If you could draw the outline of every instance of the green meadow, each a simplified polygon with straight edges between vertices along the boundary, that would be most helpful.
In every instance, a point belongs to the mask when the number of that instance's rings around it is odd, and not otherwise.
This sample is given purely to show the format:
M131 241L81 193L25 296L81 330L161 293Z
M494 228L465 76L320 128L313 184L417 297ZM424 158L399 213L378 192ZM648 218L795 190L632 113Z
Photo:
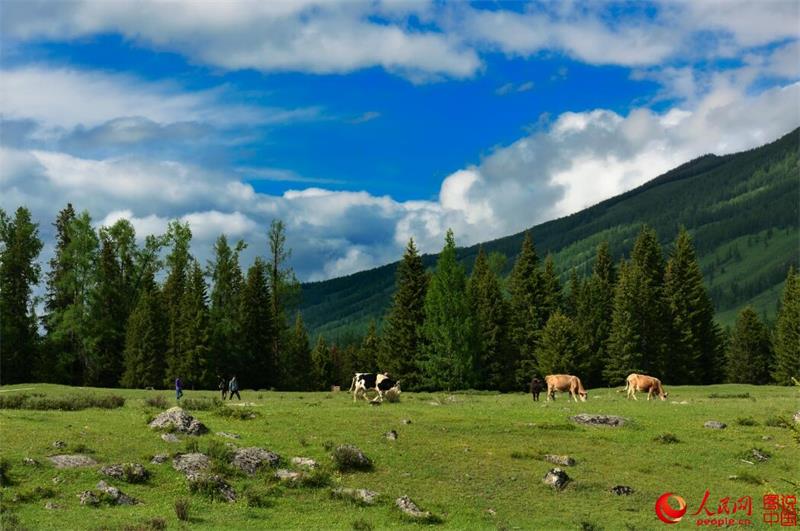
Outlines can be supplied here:
M209 434L169 444L147 426L147 420L176 403L173 392L80 388L38 384L1 387L1 400L23 393L45 402L48 398L117 395L126 399L123 408L70 410L0 409L0 455L9 465L2 490L2 529L153 529L165 526L169 529L371 529L430 527L445 529L658 529L664 527L653 511L657 497L671 491L686 499L689 511L677 528L696 527L692 516L708 488L714 510L720 498L753 496L753 528L769 528L762 521L762 498L766 493L795 494L800 490L800 447L783 421L800 409L799 388L738 385L668 387L668 401L629 401L616 389L593 389L586 403L574 403L563 394L554 402L533 402L530 395L470 393L402 393L400 402L372 406L362 399L355 404L348 393L293 393L242 391L244 406L228 401L225 408L255 412L255 418L242 419L212 410L189 411L209 428ZM251 477L220 467L239 497L231 504L188 492L186 479L170 463L150 464L152 455L185 452L194 445L200 449L219 449L222 443L266 448L280 455L287 469L293 456L311 457L321 464L327 485L292 487L282 485L267 471ZM80 506L77 494L94 488L102 478L142 503L132 506ZM371 471L342 473L333 469L329 448L344 443L357 445L375 463ZM553 465L541 459L542 454L565 454L575 458L575 466L563 467L572 479L563 491L553 491L541 479ZM151 472L147 482L131 484L100 475L102 464L140 462ZM382 494L378 504L366 507L330 497L332 487L368 488ZM56 469L46 457L78 450L91 456L100 464L88 468ZM625 416L628 422L620 428L582 426L569 419L578 412ZM405 494L440 521L422 524L409 521L393 503ZM188 500L188 521L178 520L173 504L182 497ZM183 399L212 398L217 393L188 390ZM631 486L633 494L619 497L609 490L616 485ZM703 428L708 419L727 423L724 431ZM166 399L166 407L151 407L145 401L159 395ZM762 463L752 457L753 448L769 459ZM233 440L217 435L221 431L242 436ZM397 441L383 437L390 429L398 433ZM23 458L37 459L39 466L24 465ZM66 449L53 448L54 441L64 441ZM58 505L58 509L44 509L47 501Z

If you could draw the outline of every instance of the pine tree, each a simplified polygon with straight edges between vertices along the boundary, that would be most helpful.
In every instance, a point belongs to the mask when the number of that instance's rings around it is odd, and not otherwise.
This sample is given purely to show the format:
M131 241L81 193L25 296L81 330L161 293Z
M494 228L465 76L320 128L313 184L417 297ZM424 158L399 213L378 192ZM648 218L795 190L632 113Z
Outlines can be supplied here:
M177 364L169 369L170 375L180 376L187 386L194 388L210 388L214 382L215 375L213 371L210 344L210 324L207 289L203 271L199 263L193 259L187 273L187 281L184 289L179 312L180 319L178 326L180 337L176 338L178 343L181 347L180 357L175 360Z
M57 345L65 345L69 347L57 359L57 371L67 375L68 381L74 384L85 385L96 370L92 353L92 345L90 299L94 287L96 267L98 255L98 238L92 226L91 219L88 212L84 211L70 222L66 229L68 242L61 255L62 264L69 264L69 268L60 274L55 287L58 294L65 294L64 301L69 301L65 307L57 308L48 314L49 335Z
M192 260L190 249L192 233L188 223L182 223L178 221L170 221L165 239L172 246L166 258L167 270L167 276L163 289L163 297L167 319L167 342L165 383L170 384L181 372L185 365L186 352L181 342L185 335L182 329L184 320L181 314L184 296L187 287L189 271ZM180 376L186 380L186 375Z
M423 326L423 335L425 339L424 358L425 377L429 386L436 389L456 389L473 388L477 382L477 366L476 335L466 288L466 275L463 267L457 262L455 242L452 230L448 230L445 245L437 261L436 269L431 278L424 305L425 319Z
M573 321L557 309L548 320L542 331L540 340L537 347L537 357L540 374L572 374L578 366L579 360L581 355Z
M561 310L563 304L561 287L559 278L555 270L554 260L551 254L548 254L545 260L544 269L541 273L541 287L542 291L539 315L542 323L546 323L550 316L556 312Z
M217 240L214 247L214 259L210 266L210 272L213 282L210 299L210 339L215 371L219 374L239 374L242 383L242 375L248 374L248 367L242 363L241 306L241 295L243 280L239 262L239 255L246 245L239 240L235 248L231 248L225 235L221 235Z
M247 367L247 374L251 375L253 388L272 388L278 385L277 365L273 351L273 336L274 326L271 312L273 307L269 288L268 269L267 264L258 256L252 266L248 269L247 278L242 291L241 308L242 359Z
M296 390L301 391L310 390L309 385L309 379L307 375L310 367L312 367L311 354L308 337L300 312L296 314L294 327L287 339L286 347L283 352L283 356L281 366L284 371L282 378L282 387L287 390Z
M608 251L608 244L604 241L598 247L592 273L588 280L575 288L577 292L575 296L575 322L580 348L584 354L579 364L579 369L585 385L592 386L615 382L607 382L603 376L603 368L608 356L608 341L611 329L614 301L614 290L616 277L612 259Z
M776 382L781 385L792 385L792 377L800 381L800 278L792 265L789 270L786 280L780 307L775 328L775 359L773 377Z
M68 289L63 279L72 268L65 251L70 242L69 227L76 217L76 213L71 203L58 213L54 226L56 231L55 238L55 251L49 262L49 269L46 275L45 311L42 320L46 333L45 341L40 364L37 368L37 374L42 380L63 383L71 383L67 368L72 365L72 361L76 358L75 347L70 338L62 335L57 336L54 332L63 312L72 304L74 294Z
M289 334L286 314L298 297L300 286L291 267L286 265L291 255L291 249L286 247L286 236L284 223L280 220L272 220L268 234L268 243L270 258L268 263L272 309L271 313L273 326L272 334L272 343L273 359L278 360L284 355L283 350L288 348L292 339Z
M508 308L502 294L500 284L495 272L491 269L486 255L481 247L477 256L468 287L469 298L476 323L479 345L478 365L477 369L480 376L478 384L480 388L508 391L513 389L513 384L508 377L514 370L508 338Z
M323 336L320 335L316 344L311 353L311 375L313 390L329 390L333 380L333 367L330 350Z
M378 363L378 353L381 347L381 339L378 334L377 330L377 326L374 320L371 320L367 332L362 341L357 351L357 357L355 366L353 372L378 372L379 368ZM382 372L389 372L394 376L396 376L385 368Z
M420 363L422 354L422 329L425 317L424 307L429 281L429 277L412 239L408 243L402 260L398 265L396 275L396 284L392 305L385 319L378 359L379 370L388 372L398 379L403 379L404 389L413 390L418 389L422 382Z
M38 225L32 222L30 212L23 206L16 210L13 220L9 219L5 212L0 208L0 341L2 345L2 355L0 355L0 376L3 384L7 384L29 381L37 352L37 326L32 298L33 289L38 283L40 272L37 258L42 248L42 243L38 235Z
M604 379L612 385L618 385L632 372L651 373L651 359L646 355L649 346L647 342L646 315L639 309L641 304L653 295L645 274L636 264L624 261L620 264L618 281L615 288L610 336L608 342L608 356L603 372Z
M164 380L164 369L163 354L166 347L167 332L166 313L163 308L162 296L152 277L144 279L142 291L127 324L124 358L125 368L121 382L124 387L138 388L153 387L160 387Z
M510 337L512 344L515 348L514 359L516 387L521 390L525 387L535 373L537 364L535 354L539 331L543 325L541 308L542 300L541 274L538 268L538 258L529 232L526 232L520 252L515 262L508 281L510 316Z
M702 273L688 232L682 227L676 240L666 268L664 284L664 294L670 320L670 330L669 350L671 360L669 377L673 383L684 384L696 384L712 382L720 364L719 353L719 330L714 320L713 306L703 283Z
M726 367L727 380L732 383L766 384L771 380L769 371L772 359L772 347L767 327L762 323L754 310L748 306L739 313L730 340L726 357Z

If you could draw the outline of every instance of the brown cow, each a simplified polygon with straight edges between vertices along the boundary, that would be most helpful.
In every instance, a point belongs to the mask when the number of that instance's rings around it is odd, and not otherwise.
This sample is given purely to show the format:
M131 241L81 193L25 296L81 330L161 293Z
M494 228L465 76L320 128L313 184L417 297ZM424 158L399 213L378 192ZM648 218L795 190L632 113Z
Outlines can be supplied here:
M627 391L627 398L636 400L636 392L648 392L647 399L649 401L655 392L662 401L667 399L668 394L664 391L660 380L654 377L633 373L626 378L626 384L625 391Z
M586 401L587 393L584 389L580 380L577 376L569 375L548 375L544 378L547 385L547 401L555 398L554 391L569 392L573 399L577 402L579 396L581 401Z

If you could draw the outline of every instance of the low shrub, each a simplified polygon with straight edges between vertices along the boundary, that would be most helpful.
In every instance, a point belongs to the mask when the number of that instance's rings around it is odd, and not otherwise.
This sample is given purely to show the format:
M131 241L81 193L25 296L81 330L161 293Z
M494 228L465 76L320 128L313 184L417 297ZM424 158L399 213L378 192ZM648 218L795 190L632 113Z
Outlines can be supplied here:
M320 488L325 487L331 484L331 477L329 473L321 469L313 469L309 471L301 473L297 479L288 483L288 486L302 488Z
M772 416L772 417L767 418L764 424L769 427L791 428L792 424L789 420L783 417Z
M10 479L9 473L11 469L11 461L4 457L0 459L0 487L4 487L12 484L11 477Z
M577 429L577 426L573 424L545 423L534 425L538 429L546 430L567 431L573 431Z
M512 451L510 455L511 459L537 459L538 457L537 455L527 452Z
M369 522L362 518L354 521L351 525L353 531L373 531L373 526Z
M708 395L708 398L713 399L753 399L749 393L712 393Z
M764 483L761 479L749 472L744 471L730 477L731 480L738 481L754 485L760 485Z
M155 396L147 397L144 401L146 405L155 408L162 409L166 408L168 404L165 396L161 395L157 395Z
M336 447L331 456L336 467L339 471L356 470L367 470L372 468L372 461L358 448L352 445L341 445Z
M57 397L50 397L38 395L18 394L20 395L0 396L0 409L58 410L69 411L76 411L91 408L114 409L124 407L125 399L116 395L73 395Z
M231 459L233 452L231 448L222 442L215 440L210 440L207 445L204 453L212 459L227 463Z
M188 499L183 498L179 498L174 501L174 508L176 516L179 520L184 522L189 521L190 507L190 503Z
M128 483L144 483L149 479L150 473L147 469L141 466L134 465L133 463L125 463L123 466L123 478Z
M52 498L56 495L56 491L49 487L36 486L35 488L17 493L11 500L18 503L28 503L37 501L48 498Z
M657 442L664 444L674 444L680 442L677 436L671 433L665 433L659 435L653 439L656 443Z
M199 443L196 439L192 438L188 438L184 440L183 449L184 451L181 453L198 453L200 450Z
M226 418L230 418L240 420L250 420L255 419L258 415L256 412L249 408L241 407L230 407L222 405L215 409L214 413L219 416Z
M250 485L244 489L243 493L248 507L257 508L264 508L271 507L274 503L272 498L276 497L281 492L278 488L274 486L268 488L264 488L259 486Z
M216 397L212 398L185 398L182 402L182 407L185 409L199 411L211 411L223 406L223 402L219 398Z
M76 443L78 444L73 444L68 447L69 452L79 454L92 454L96 452L87 446L83 443Z
M752 418L742 418L740 417L735 420L735 424L742 426L756 426L760 424L754 419Z

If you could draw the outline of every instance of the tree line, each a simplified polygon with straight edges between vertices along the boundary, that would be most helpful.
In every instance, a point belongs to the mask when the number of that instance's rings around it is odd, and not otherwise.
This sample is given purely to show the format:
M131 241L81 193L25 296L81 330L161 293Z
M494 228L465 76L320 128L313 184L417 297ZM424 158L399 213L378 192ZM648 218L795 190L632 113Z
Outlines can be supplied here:
M504 278L505 256L479 251L470 276L456 258L455 236L449 230L434 269L429 272L411 239L398 266L393 300L380 329L374 322L360 342L344 345L329 344L321 334L312 345L300 314L289 317L299 297L299 285L290 266L284 224L274 220L267 233L267 257L257 257L245 272L239 263L245 242L230 242L223 234L216 240L212 259L204 268L190 252L192 233L188 224L172 220L163 236L149 236L139 246L133 226L126 219L95 231L88 212L78 214L70 204L57 215L55 250L45 277L43 315L37 315L33 291L43 276L37 260L43 246L28 209L20 207L12 218L0 209L0 379L5 383L40 381L111 387L165 387L178 375L189 387L212 388L218 377L237 374L245 387L317 391L348 383L353 371L388 371L408 390L459 389L522 390L533 375L566 372L580 375L586 386L619 385L630 371L651 374L670 384L704 384L724 381L787 384L800 373L800 280L790 268L776 325L770 330L752 309L743 309L732 331L722 331L714 321L714 313L689 233L681 229L666 258L653 229L642 227L629 258L614 263L606 242L600 242L588 277L575 271L563 287L550 254L542 262L528 233L509 275Z

